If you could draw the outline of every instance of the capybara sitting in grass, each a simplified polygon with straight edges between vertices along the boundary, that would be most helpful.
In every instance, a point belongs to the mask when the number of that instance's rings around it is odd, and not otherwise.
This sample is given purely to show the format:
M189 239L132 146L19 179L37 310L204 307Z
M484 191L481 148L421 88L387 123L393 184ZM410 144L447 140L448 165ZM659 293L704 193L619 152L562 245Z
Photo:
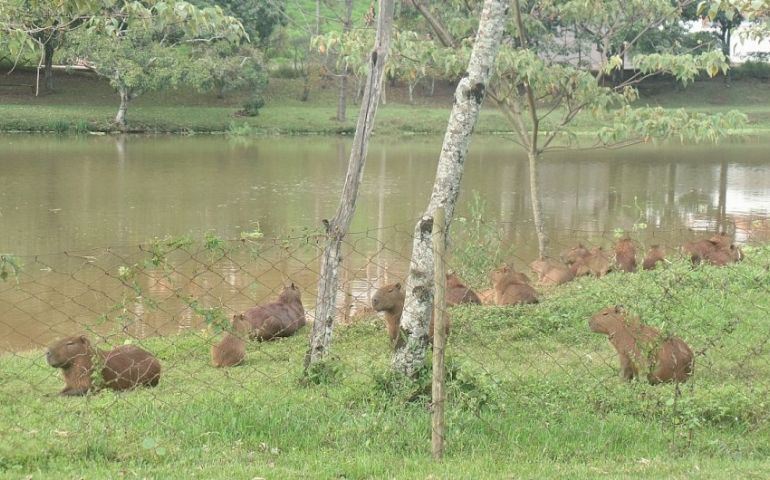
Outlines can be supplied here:
M401 283L393 283L381 287L377 290L372 298L372 306L376 312L384 312L386 325L392 346L396 347L399 343L400 339L400 323L404 305L405 297L405 293ZM434 319L432 313L429 328L429 338L432 340L434 332ZM451 327L451 320L448 314L445 313L446 325L446 334L449 334Z
M465 303L476 304L480 304L482 303L478 295L471 289L462 283L462 282L454 273L446 274L446 306L454 306Z
M284 288L277 301L248 309L243 314L250 327L249 338L260 340L269 340L279 337L287 337L292 335L306 324L305 312L301 299L300 291L293 283L289 286Z
M553 259L546 259L542 260L538 259L530 263L530 267L534 272L538 274L540 285L559 285L573 280L575 276L573 271L567 266Z
M500 305L530 304L538 302L537 293L528 283L528 278L523 273L513 271L509 266L504 266L494 270L490 274L490 279L494 285L495 293L495 304Z
M602 277L612 270L612 263L609 257L602 247L594 247L589 250L581 244L561 254L563 261L568 265L575 276L582 276L593 275L597 277Z
M47 350L46 357L48 364L53 367L62 369L66 387L59 394L69 396L84 395L93 389L92 378L95 365L101 367L100 373L103 384L97 386L118 390L126 390L141 386L157 386L161 372L160 362L150 353L136 346L124 345L116 347L109 351L104 351L94 348L86 336L82 335L64 338L52 344Z
M232 330L225 333L223 339L218 343L211 346L211 361L212 365L218 368L235 366L240 364L244 361L246 353L246 345L245 338L249 335L250 325L243 314L237 314L232 317L231 326Z
M657 329L641 324L638 317L628 316L625 310L619 306L605 308L594 315L588 320L591 331L607 335L619 357L622 377L629 381L638 377L640 373L646 373L649 383L653 385L664 382L686 382L693 372L694 360L693 352L684 341L676 337L663 338Z
M685 243L682 248L683 252L688 255L693 265L697 265L701 263L707 263L718 266L723 266L729 263L740 261L742 258L742 253L739 247L735 246L727 235L721 234L717 234L708 239L703 239Z
M649 250L646 255L643 261L643 270L651 270L655 268L658 263L663 263L665 260L665 249L658 245L653 245Z
M636 256L636 248L632 240L626 237L619 240L615 246L615 260L620 270L629 273L634 273L637 267Z

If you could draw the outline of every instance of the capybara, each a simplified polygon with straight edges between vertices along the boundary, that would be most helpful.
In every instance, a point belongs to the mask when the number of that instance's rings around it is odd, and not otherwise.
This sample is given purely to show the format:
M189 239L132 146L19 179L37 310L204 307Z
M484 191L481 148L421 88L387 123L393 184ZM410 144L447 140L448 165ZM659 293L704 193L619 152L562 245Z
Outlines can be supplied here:
M665 259L665 249L658 245L652 245L645 257L643 261L643 270L651 270L655 268L658 263L664 263Z
M399 282L382 286L377 290L372 298L372 306L376 312L384 312L386 325L392 346L395 347L399 345L401 340L400 335L400 323L404 305L405 297L405 293L401 283ZM434 319L432 313L429 328L429 338L432 340L434 332ZM451 320L449 315L445 313L446 323L446 334L449 334L451 327Z
M494 286L495 292L495 304L502 305L529 304L538 302L538 296L536 291L527 283L529 279L523 274L513 271L509 266L504 266L494 270L490 274L490 278Z
M47 350L46 357L48 364L53 367L62 369L65 386L59 395L71 396L84 395L93 389L92 376L95 362L101 369L102 385L98 385L99 388L104 387L116 390L127 390L139 386L157 386L161 373L161 363L150 353L134 345L124 345L116 347L109 351L104 351L94 348L86 336L82 335L64 338L52 344Z
M633 242L630 238L626 237L626 238L619 239L615 246L615 260L620 270L629 273L634 273L637 267L636 256L636 248Z
M542 260L538 259L530 263L530 267L534 272L538 274L540 285L559 285L573 280L575 276L573 271L567 266L553 259L546 259Z
M300 291L292 282L291 285L284 288L277 301L263 305L253 307L245 311L243 315L250 325L249 338L260 340L269 340L279 337L287 337L292 335L306 324L305 312L301 299Z
M594 247L585 255L575 257L570 267L575 277L580 276L593 275L597 277L601 277L612 271L612 263L608 255L602 247Z
M237 314L233 316L231 323L231 331L226 332L222 340L211 347L211 361L212 365L218 368L235 366L240 364L244 361L246 353L246 344L245 339L249 335L250 325L243 314Z
M604 308L589 319L590 331L607 335L619 358L622 377L629 381L639 376L640 372L646 372L648 382L653 385L664 382L686 382L693 372L694 362L693 352L684 341L676 337L662 338L659 330L642 324L638 317L629 316L622 306Z
M721 234L717 234L708 239L703 239L685 243L682 248L683 252L690 257L691 262L695 265L702 263L709 263L714 265L721 266L742 260L742 251L738 247L731 243L731 239L727 235Z
M480 304L482 303L478 295L471 289L462 283L462 282L454 273L446 274L446 306L454 306L465 303L476 304Z
M479 292L478 295L483 305L495 305L495 288L491 288Z
M578 260L583 259L589 256L591 252L580 242L577 246L573 247L568 250L564 251L560 256L562 261L569 266L570 266L577 262Z

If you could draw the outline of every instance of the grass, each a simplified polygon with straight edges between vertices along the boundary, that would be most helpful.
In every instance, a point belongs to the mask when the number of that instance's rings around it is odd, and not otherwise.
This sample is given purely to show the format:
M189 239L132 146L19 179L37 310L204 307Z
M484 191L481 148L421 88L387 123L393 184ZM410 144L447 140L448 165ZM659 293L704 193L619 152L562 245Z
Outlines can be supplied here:
M178 90L148 93L133 101L128 112L129 129L136 132L181 133L216 133L237 132L255 135L328 135L353 134L357 105L349 104L349 121L340 123L335 121L337 91L333 83L318 80L313 87L309 103L298 101L303 86L301 79L271 79L266 95L267 104L258 117L243 117L236 114L249 94L236 91L222 100L213 95ZM109 132L114 130L113 120L117 109L117 97L107 83L83 73L69 74L57 72L55 92L37 98L28 90L8 86L0 90L0 131L74 133L86 131ZM749 116L749 124L738 133L754 134L770 132L770 109L765 101L770 90L770 84L748 80L735 83L728 90L720 80L699 82L679 92L673 92L670 84L647 84L639 104L661 105L673 108L685 107L693 111L716 113L738 108ZM409 104L403 86L386 87L388 103L379 109L376 132L380 137L422 134L433 135L443 134L451 105L452 85L438 85L435 97L418 96L416 105ZM475 132L482 134L510 133L510 128L502 115L495 108L485 108ZM572 122L578 134L593 135L601 124L586 114ZM32 73L22 71L9 78L8 83L35 83Z
M770 247L746 248L747 260L729 268L701 267L694 270L680 260L663 269L629 275L614 273L602 279L584 278L546 292L540 304L517 307L468 307L452 309L453 329L447 352L449 361L447 455L443 462L434 464L429 455L430 428L429 399L423 394L425 383L411 384L390 373L387 335L375 317L335 330L334 359L316 372L313 385L301 381L301 365L306 346L306 331L287 340L250 345L246 365L221 371L208 366L208 347L212 339L203 331L143 341L164 363L163 379L158 387L120 394L106 391L80 399L53 396L62 386L58 372L46 365L41 350L1 356L0 476L6 478L476 478L765 478L770 465L770 356L767 318ZM695 376L676 398L674 387L620 382L616 358L605 337L590 333L585 322L594 311L619 302L650 323L684 338L698 353Z

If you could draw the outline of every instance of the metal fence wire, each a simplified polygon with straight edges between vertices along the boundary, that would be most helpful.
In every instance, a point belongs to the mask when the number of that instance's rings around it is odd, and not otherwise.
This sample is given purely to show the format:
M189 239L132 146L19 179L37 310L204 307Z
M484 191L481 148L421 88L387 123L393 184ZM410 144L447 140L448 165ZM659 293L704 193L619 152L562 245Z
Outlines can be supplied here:
M213 368L209 352L231 329L230 318L255 306L274 301L286 286L293 284L300 290L308 322L312 322L324 236L311 232L271 239L249 234L236 240L165 238L147 244L18 257L3 256L0 290L0 399L14 428L6 439L21 447L47 424L46 449L67 450L78 437L80 447L98 456L173 455L174 447L114 421L118 409L140 424L183 438L185 428L216 436L221 420L237 409L249 409L254 428L278 422L287 432L303 432L320 411L386 398L389 408L418 408L426 422L399 426L402 431L421 431L428 452L430 396L429 379L400 383L391 372L392 344L381 312L374 311L371 299L382 286L405 283L412 240L412 224L403 224L349 234L345 239L337 317L329 369L302 373L310 326L290 337L269 341L245 340L245 361L235 368ZM545 441L550 424L575 421L584 442L591 442L592 428L600 429L604 419L620 415L642 420L627 427L637 436L662 429L669 433L672 449L696 444L738 450L761 441L770 424L770 323L768 317L770 278L770 246L744 243L742 261L723 266L693 265L677 244L666 245L666 261L653 270L641 270L641 260L649 244L632 234L640 266L636 274L614 271L602 277L583 276L558 286L541 285L528 266L534 258L522 258L505 239L500 224L456 228L441 263L478 294L491 290L489 271L504 264L529 276L539 302L524 305L464 304L446 308L451 324L446 349L446 440L448 456L465 452L462 442L472 442L479 431L493 432L502 444ZM61 372L47 363L45 349L60 338L85 334L94 347L105 350L130 343L157 356L163 368L158 386L121 393L93 390L81 400L50 406L64 385ZM660 331L659 339L639 346L640 375L635 381L624 381L618 353L607 335L592 333L588 320L603 308L619 306L627 316ZM686 381L650 386L644 372L666 339L681 338L694 353L694 372ZM571 239L549 246L555 257L576 244L603 245L609 254L617 239L612 232L576 232ZM728 425L738 427L742 434L731 446L719 445L712 432ZM341 429L365 429L376 442L396 433L339 419ZM269 462L281 441L274 439L250 448ZM597 420L590 429L573 418L577 410ZM277 410L258 399L284 398L288 404ZM120 437L120 448L102 443ZM303 404L291 404L301 388ZM188 419L180 432L179 417Z

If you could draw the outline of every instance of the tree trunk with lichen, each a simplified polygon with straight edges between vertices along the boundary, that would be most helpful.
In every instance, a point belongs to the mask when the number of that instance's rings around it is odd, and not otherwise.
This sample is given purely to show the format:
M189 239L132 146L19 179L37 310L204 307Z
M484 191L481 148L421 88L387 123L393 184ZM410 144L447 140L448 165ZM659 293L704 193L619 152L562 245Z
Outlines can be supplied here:
M502 38L510 7L509 2L504 0L485 0L475 41L466 74L459 82L455 92L454 103L444 139L431 198L426 211L415 227L412 255L409 272L406 282L406 298L400 326L402 335L405 341L400 343L393 355L393 369L413 378L425 363L428 341L428 329L433 300L433 273L434 263L431 239L434 211L441 206L445 209L448 232L458 196L471 135L476 124Z
M315 319L312 329L309 348L305 358L305 370L311 365L320 361L329 353L334 325L339 268L342 261L342 242L348 230L355 211L358 189L361 184L368 146L383 85L383 80L390 42L393 21L395 0L379 0L376 38L374 47L369 56L369 69L350 155L348 169L338 209L334 218L326 223L327 241L321 263Z

